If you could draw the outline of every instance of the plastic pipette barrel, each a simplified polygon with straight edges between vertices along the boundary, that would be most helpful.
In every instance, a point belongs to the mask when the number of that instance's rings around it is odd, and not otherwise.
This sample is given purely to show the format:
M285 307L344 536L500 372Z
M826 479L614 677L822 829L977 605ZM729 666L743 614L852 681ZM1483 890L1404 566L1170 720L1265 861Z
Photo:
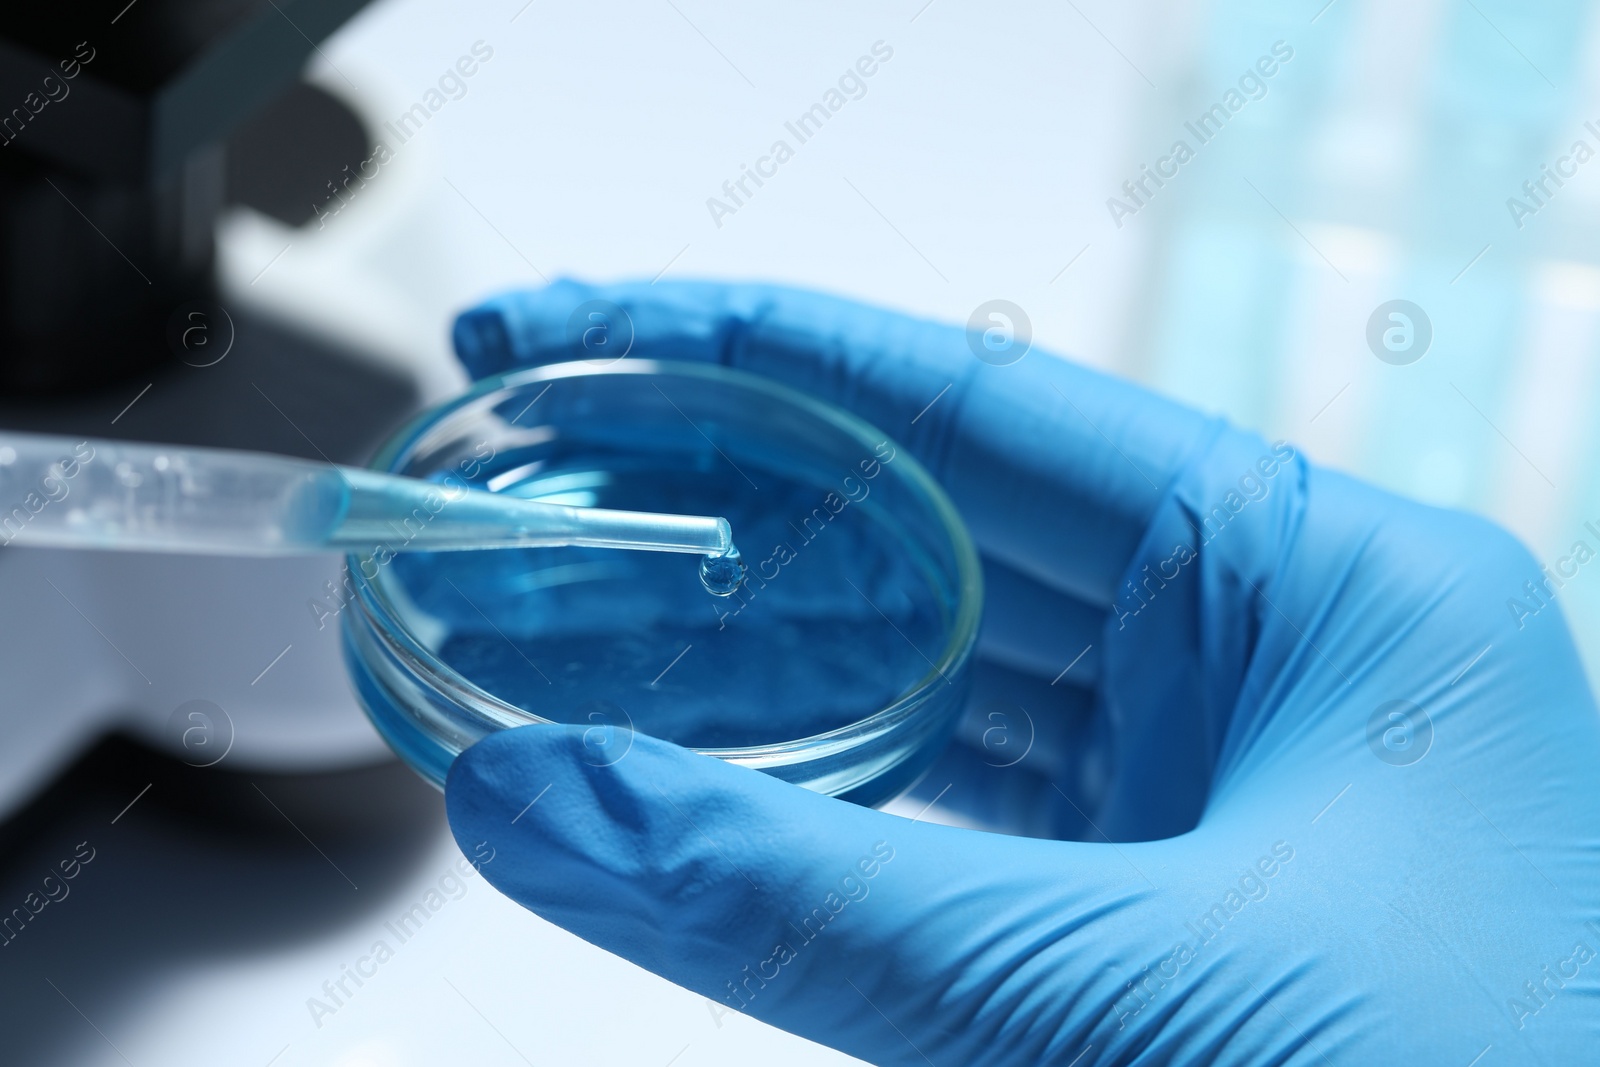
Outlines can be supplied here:
M0 544L239 555L272 555L327 551L367 551L381 544L412 550L458 550L502 547L576 545L720 555L733 547L726 519L579 508L524 500L477 490L276 455L0 432Z
M349 504L342 518L328 534L326 543L356 550L369 549L377 542L393 543L398 535L411 549L456 550L516 546L583 546L693 553L720 557L733 547L731 531L726 519L566 506L532 501L479 490L459 489L453 491L430 482L361 470L341 472L349 487Z

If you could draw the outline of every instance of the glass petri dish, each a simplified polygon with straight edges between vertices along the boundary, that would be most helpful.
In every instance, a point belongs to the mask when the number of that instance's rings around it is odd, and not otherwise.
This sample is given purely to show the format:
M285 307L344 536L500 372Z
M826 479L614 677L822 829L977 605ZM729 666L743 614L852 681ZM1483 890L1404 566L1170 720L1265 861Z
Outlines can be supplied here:
M481 381L470 393L421 415L392 439L373 462L377 469L563 504L727 517L748 570L745 584L730 597L713 597L699 581L700 556L568 547L430 553L399 551L430 516L424 511L397 525L388 542L347 558L351 602L341 614L345 653L359 698L382 735L404 760L438 786L456 755L492 731L538 722L585 726L584 750L598 766L624 759L637 731L828 794L871 806L912 786L945 743L963 706L982 599L981 571L969 535L946 495L909 452L864 421L774 381L715 365L628 360L608 365L575 362L525 369Z

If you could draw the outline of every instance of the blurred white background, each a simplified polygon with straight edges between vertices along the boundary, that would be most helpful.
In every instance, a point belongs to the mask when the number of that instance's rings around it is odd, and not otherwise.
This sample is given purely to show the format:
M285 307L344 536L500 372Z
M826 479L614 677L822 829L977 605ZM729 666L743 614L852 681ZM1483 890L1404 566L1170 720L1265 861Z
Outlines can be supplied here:
M1565 555L1600 509L1593 463L1600 161L1531 199L1521 189L1583 140L1600 149L1600 29L1587 3L1496 0L1309 0L1305 2L833 3L764 7L700 0L593 3L379 1L327 42L308 75L366 116L395 157L337 216L296 231L242 210L226 221L222 251L229 298L413 365L440 397L461 386L446 345L452 314L492 291L569 275L591 280L667 277L763 279L822 289L955 323L994 297L1025 308L1038 346L1135 379L1403 493L1488 514L1514 529L1545 562ZM455 850L440 826L436 850L360 917L318 940L176 972L95 1022L61 1063L409 1065L440 1062L673 1064L844 1062L841 1057L707 1005L523 913L476 880L343 1009L315 1026L305 1003L447 867ZM1106 204L1186 131L1277 43L1291 52L1254 98L1119 227ZM1369 317L1393 298L1414 302L1432 324L1429 350L1402 366L1380 360L1367 343ZM785 129L880 40L894 56L803 146ZM480 40L493 56L401 147L384 131ZM1600 664L1600 568L1578 572L1559 595L1592 669ZM781 138L797 152L719 227L706 203ZM1539 208L1517 223L1507 198Z
M1149 3L812 5L775 12L697 0L559 6L542 0L437 7L395 0L376 4L328 42L311 75L378 123L396 119L480 40L494 55L337 217L294 234L254 216L233 218L226 252L237 294L362 343L409 354L452 389L446 334L453 313L489 292L567 275L593 280L665 277L757 278L819 288L954 323L997 296L1024 307L1039 347L1131 377L1411 496L1496 517L1554 563L1600 514L1588 407L1594 396L1600 167L1560 161L1579 139L1600 153L1600 33L1589 4L1357 0L1298 3ZM1378 360L1366 343L1369 316L1391 298L1413 301L1431 321L1432 343L1420 360L1400 367ZM785 129L879 40L894 54L818 135L801 144ZM1185 129L1275 46L1293 54L1205 146ZM1136 214L1114 220L1106 202L1182 138L1198 151ZM733 214L715 218L706 204L782 138L797 152ZM1582 575L1560 592L1592 667L1600 664L1600 584ZM1531 198L1522 186L1556 165L1575 175ZM1507 199L1538 210L1516 218Z

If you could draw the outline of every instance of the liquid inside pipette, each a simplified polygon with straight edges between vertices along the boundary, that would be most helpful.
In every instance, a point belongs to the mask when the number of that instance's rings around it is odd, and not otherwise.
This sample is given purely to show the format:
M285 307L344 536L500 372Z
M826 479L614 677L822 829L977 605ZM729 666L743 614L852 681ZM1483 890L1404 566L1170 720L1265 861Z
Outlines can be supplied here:
M571 546L682 553L708 557L700 570L707 589L725 597L737 589L745 573L726 518L563 505L491 492L448 478L437 482L268 454L104 441L74 443L71 438L0 433L0 499L40 499L40 505L12 509L0 541L40 547L266 556L332 551L362 553L385 559L399 552Z

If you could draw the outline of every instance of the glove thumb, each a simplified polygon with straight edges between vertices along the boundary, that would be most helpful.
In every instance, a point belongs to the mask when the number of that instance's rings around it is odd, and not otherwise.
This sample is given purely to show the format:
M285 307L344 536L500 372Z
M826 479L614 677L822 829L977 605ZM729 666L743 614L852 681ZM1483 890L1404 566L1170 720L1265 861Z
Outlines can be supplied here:
M623 753L587 745L582 726L528 726L491 735L457 757L445 788L450 823L459 843L489 842L497 859L481 871L501 891L553 923L714 1001L876 1063L922 1062L940 1052L971 1062L992 1057L1000 1035L1037 1063L1086 1038L1068 1015L1089 1026L1093 1016L1064 1010L1069 995L1113 1000L1126 992L1107 971L1098 933L1106 915L1125 916L1152 888L1109 846L1031 841L914 822L808 792L758 772L637 734ZM1017 960L1064 983L1062 1010L1047 1027L1016 1027L1015 1014L1040 1010L1040 988L1027 989L1007 977Z

